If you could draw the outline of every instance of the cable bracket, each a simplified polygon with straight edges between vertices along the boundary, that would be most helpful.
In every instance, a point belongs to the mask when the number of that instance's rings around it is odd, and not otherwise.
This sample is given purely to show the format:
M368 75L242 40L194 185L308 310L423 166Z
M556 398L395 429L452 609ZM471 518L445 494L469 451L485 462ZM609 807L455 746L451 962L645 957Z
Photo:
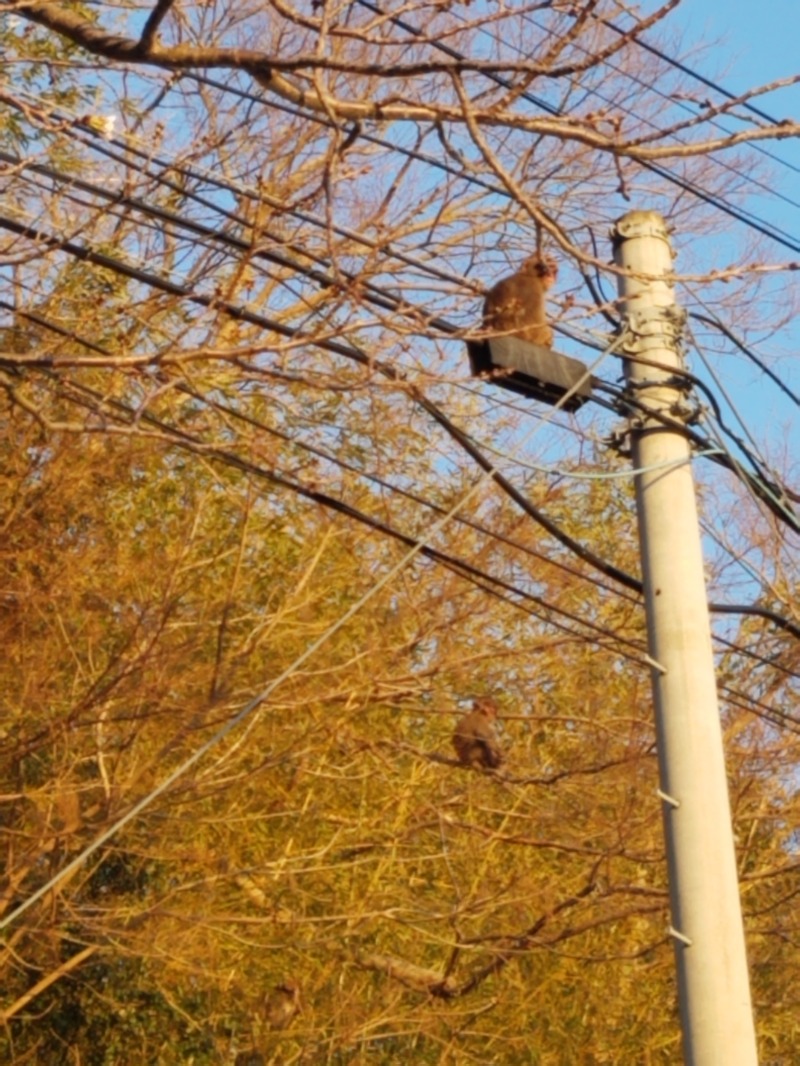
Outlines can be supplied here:
M681 343L688 314L683 307L672 304L661 307L648 307L629 311L624 317L622 330L623 338L621 347L626 353L644 353L654 345L678 348Z

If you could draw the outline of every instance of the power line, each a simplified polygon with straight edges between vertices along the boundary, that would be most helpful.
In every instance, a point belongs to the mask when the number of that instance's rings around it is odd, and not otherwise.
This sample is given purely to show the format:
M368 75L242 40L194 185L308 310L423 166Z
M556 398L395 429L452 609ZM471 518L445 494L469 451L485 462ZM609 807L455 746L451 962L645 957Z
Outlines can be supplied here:
M182 382L174 386L181 392L211 408L223 412L226 416L234 418L353 473L394 494L399 495L429 509L438 514L443 514L445 510L442 506L416 493L398 486L327 451L303 441L219 400L211 399ZM550 555L545 555L520 542L465 516L459 515L454 519L481 534L591 584L599 590L610 593L634 603L640 603L639 598L631 596L621 588L607 585L591 575L573 568ZM20 316L38 326L83 346L99 355L111 357L111 353L105 348L58 325L33 312L17 311ZM780 664L764 658L751 650L732 643L715 634L715 639L735 651L793 677L800 677ZM485 579L481 586L488 592L502 599L506 598L503 593L491 585L493 578L484 571L474 575L475 583ZM98 404L108 402L99 392L80 386ZM547 610L559 610L541 598L540 604ZM524 610L536 614L520 602L506 601ZM13 312L13 306L0 299L0 307ZM120 407L130 417L131 409L120 403ZM518 595L525 596L524 590L515 587ZM177 427L169 427L171 432L177 432ZM198 446L202 443L193 438ZM606 629L606 635L613 636Z
M233 213L226 210L219 205L211 203L193 192L164 179L163 175L150 175L159 182L180 191L184 195L192 197L205 206L209 207L246 226L248 221ZM433 268L395 250L390 251L387 247L387 252L429 274L453 281L452 274ZM101 142L96 131L89 125L88 129L93 139L91 142L84 140L90 148L100 151L126 165L130 165L129 161L123 159L111 152L109 148ZM395 308L399 304L405 302L381 292L379 288L372 283L366 283L379 306L388 306L382 301L387 300L394 302ZM796 399L789 389L770 371L747 350L742 349L789 395ZM322 220L318 220L307 213L299 212L295 209L289 208L290 213L301 219L322 227L327 224ZM197 230L199 234L202 230L211 231L215 240L220 240L235 245L236 239L207 227L201 227ZM375 243L353 231L342 229L337 230L352 239L360 240L368 246L374 247ZM40 169L42 173L48 173L54 177L69 181L69 176L56 172L51 168L31 164L31 169ZM298 265L290 259L272 254L273 261L290 266L294 269L299 270ZM91 183L83 182L81 187L90 188L99 195L105 195L111 200L111 194ZM229 183L220 181L213 175L205 174L205 180L212 180L222 188L226 188L233 191L233 186ZM456 332L455 327L440 320L433 320L436 325L445 332ZM136 152L135 148L128 146L125 151L131 151L145 158L149 163L153 158L152 153ZM185 173L199 180L200 175L197 171L190 168L183 168ZM179 165L168 163L164 160L157 160L160 166L165 169L171 166L179 170ZM6 153L4 158L11 163L20 162L17 158ZM315 278L320 284L329 284L330 279L325 277ZM141 210L150 210L149 206L145 206L141 201L137 201L136 206ZM250 249L250 245L246 242L240 241L239 246L240 250ZM177 224L183 224L178 221L179 217L174 212L170 215ZM305 249L301 249L300 254L305 255L312 255ZM741 347L741 343L729 334L728 335ZM226 87L220 83L213 83L222 89ZM237 186L236 191L240 193L246 192ZM142 173L147 173L146 168L140 168ZM722 330L726 329L722 324L717 323ZM132 198L128 198L129 202L133 202ZM725 428L720 416L720 422ZM281 205L284 210L286 205ZM208 81L210 79L199 79ZM187 222L187 225L194 225Z
M187 293L181 293L181 295L186 294L188 298L194 298L190 292L185 292ZM148 284L151 284L151 279L152 278L148 279Z
M111 404L129 416L147 422L176 435L178 445L190 440L203 455L213 454L248 471L268 478L272 477L272 473L221 449L217 449L196 440L178 428L170 426L147 412L135 412L121 401L112 401L86 386L71 382L72 390L79 390L91 396L94 403ZM466 575L471 573L550 610L554 610L579 623L624 643L630 643L591 623L547 603L539 597L526 592L475 568L465 561L449 557L437 550L425 548L422 553L453 568ZM295 486L291 486L284 475L275 475L274 480L285 487L292 487L306 497L367 524L374 528L409 544L413 539L393 529L387 524L317 490L305 489L301 490ZM182 391L211 406L256 425L295 444L294 439L271 428L218 401L211 401L187 387L180 387ZM55 332L77 340L99 353L108 354L103 348L91 342L82 340L49 322L41 316L21 311L25 318ZM405 491L396 489L381 478L381 484L414 499L434 511L444 513L444 508ZM473 522L465 520L469 525L492 537L502 540L531 554L538 554ZM369 476L367 473L319 450L308 448L313 452L323 455L363 476ZM0 299L0 306L13 311L12 306ZM572 570L572 574L591 580L588 576ZM42 372L42 368L29 363L32 368ZM558 565L554 560L545 559L549 564ZM49 377L54 373L45 369ZM439 415L444 422L445 416ZM414 397L419 402L420 396Z
M713 90L744 109L774 126L780 125L780 121L748 101L741 101L739 97L712 80L705 77L697 71L646 42L642 36L636 36L634 40L635 45L643 49ZM626 31L615 25L611 19L598 15L593 12L592 17L601 22L608 28L619 35L625 35ZM800 168L796 167L784 160L779 160L785 165L800 173Z
M72 176L49 165L30 163L0 149L0 160L25 170L29 170L53 180L66 182L66 186L92 193L119 209L134 209L148 217L184 230L201 239L209 246L209 242L223 245L233 251L248 254L257 260L262 259L305 276L323 288L331 288L339 285L339 278L327 272L299 264L296 260L275 249L260 246L254 247L252 242L192 219L166 208L148 203L140 198L107 189L98 183ZM408 301L385 292L371 282L359 278L356 273L339 269L339 273L346 281L357 282L367 301L387 310L408 312L414 310L414 305ZM425 319L426 323L444 333L452 334L458 332L458 328L441 318L430 316ZM229 211L220 211L230 219L248 226L247 220ZM308 258L314 258L313 254L304 249L294 249ZM452 280L452 275L436 271L431 273ZM63 194L69 199L74 198L67 190Z
M744 355L768 377L796 406L800 407L800 397L785 384L753 351L748 345L718 318L710 314L701 314L697 312L690 312L688 316L719 331Z
M0 157L15 166L29 169L55 180L67 182L67 187L81 188L122 207L133 208L162 222L168 222L208 241L220 242L240 252L249 252L302 274L326 288L336 282L329 274L304 267L281 253L263 249L253 249L252 243L141 200L121 193L111 193L94 183L72 177L43 164L28 164L9 153L0 153ZM386 309L399 310L406 313L415 311L414 305L381 291L377 286L362 281L360 285L368 290L367 299ZM686 378L705 391L717 415L719 423L758 468L758 463L741 440L731 433L725 425L715 399L698 379L686 372ZM449 335L459 331L445 320L417 312L430 325ZM246 225L246 221L230 212L224 213ZM761 471L761 477L765 484L769 481ZM303 248L299 254L308 255ZM356 275L349 275L352 281Z
M686 104L665 92L655 82L650 82L605 58L602 63L617 74L655 94L673 106L677 106L694 116L698 113ZM716 166L740 177L790 206L800 208L800 202L796 201L769 185L729 164L724 159L714 156L713 161ZM594 12L589 12L590 16L623 36L628 36L629 43L640 46L685 73L692 73L678 62L646 44L639 34L633 36L613 25L609 20L599 16ZM800 169L757 143L750 146L758 153L800 174ZM634 111L618 104L595 88L586 89L586 96L593 96L620 109L624 114L638 118ZM523 14L523 20L542 32L547 32L547 28L530 14ZM571 43L586 56L593 54L575 38ZM727 133L731 133L716 119L710 119L711 124ZM497 38L484 27L479 27L480 32L496 42ZM526 54L521 47L504 42L522 56ZM738 99L718 86L717 91L733 100ZM654 122L647 120L647 124L653 129L659 129ZM577 17L577 11L568 11L565 13ZM771 120L773 125L779 125L778 120ZM465 19L454 12L454 17ZM752 109L757 115L759 109Z
M305 442L230 405L204 395L184 382L176 382L175 389L213 409L271 435L371 482L377 486L441 514L445 511L444 507L421 495L391 482L315 445ZM463 515L457 515L455 521L544 563L591 584L600 590L613 593L635 603L639 600L618 588L605 584L592 575L576 569L550 555L546 555L517 540ZM112 353L106 348L52 322L35 312L16 309L10 304L0 298L0 308L18 315L36 325L76 343L97 354L113 359ZM32 369L41 370L41 364L29 363ZM0 355L0 365L4 361Z
M331 274L315 270L282 254L263 249L208 224L195 222L176 212L152 205L143 199L118 192L114 193L99 185L42 164L32 164L6 152L5 159L13 166L24 171L31 169L65 185L60 194L69 198L72 194L67 191L74 186L96 194L119 208L136 210L165 224L187 229L208 248L212 243L228 246L235 252L246 252L257 259L262 257L313 280L325 289L336 284ZM462 331L450 322L432 315L412 302L395 296L370 282L352 275L344 275L357 282L361 293L366 290L366 298L377 305L411 317L412 321L423 322L426 328L432 326L445 335L454 336ZM248 221L170 180L165 180L162 175L150 173L146 167L135 168L162 184L244 226L250 225ZM241 194L242 188L222 181L215 175L209 175L157 158L160 166L181 171L197 180L209 179L220 187ZM455 282L463 281L449 273L431 268L398 252L391 252L394 256L409 262L431 274ZM88 147L101 151L116 161L129 165L127 161L109 150L92 128L87 127L95 142L84 140ZM264 227L263 234L290 248L301 257L314 259L314 254L303 247L290 245ZM290 207L286 212L325 228L327 223ZM518 405L494 397L492 404L519 410ZM475 392L470 387L457 382L456 387ZM359 239L360 235L344 230L347 234ZM154 158L150 152L146 157L148 163ZM577 432L573 426L567 426L572 432ZM146 154L135 152L137 156Z
M437 406L412 387L409 391L413 399L456 441L520 508L572 553L624 586L636 592L641 592L641 582L604 560L569 535L535 506L503 475L499 472L465 433L457 428ZM57 245L60 249L81 259L101 265L176 295L183 295L202 306L209 306L210 298L187 292L181 287L118 262L103 254L91 252L71 242L60 241L14 221L0 218L0 225L28 236L46 245ZM396 368L377 360L371 360L357 349L334 341L306 337L306 342L375 368L392 380L403 380ZM711 604L709 609L718 613L752 614L768 619L800 637L800 627L764 607ZM215 306L231 315L276 331L284 336L297 337L299 332L291 327L216 299Z
M101 409L108 413L110 407L118 412L126 427L142 422L164 431L176 445L224 463L250 475L262 478L357 521L409 547L416 543L414 537L403 533L395 527L327 494L306 486L275 469L268 470L225 449L217 448L147 412L137 411L118 399L112 399L87 386L73 382L65 383L52 371L44 371L45 375L59 383L64 398L81 403L76 393L88 398L90 410ZM494 597L538 618L542 622L573 637L610 649L642 666L646 659L646 653L642 645L561 608L461 559L425 545L420 550L422 554ZM721 638L715 638L732 650L792 677L800 676L772 661ZM776 711L741 693L735 693L739 700L749 701L745 708L759 715L758 708L769 712L770 719L795 723L799 721L787 713ZM212 402L187 388L182 388L186 393L213 407L220 406L228 413L273 432L271 428L229 407ZM465 520L468 525L494 538L517 547L523 547L471 521ZM590 631L595 635L583 634L549 616L554 613ZM441 516L448 513L446 509L414 496ZM338 457L327 456L339 465L344 465ZM294 444L299 443L286 435L277 433ZM391 491L404 491L383 482ZM595 581L574 571L570 571L583 579ZM319 449L307 448L313 453L322 454ZM624 647L630 647L637 655L625 651ZM562 565L548 558L549 565ZM607 591L622 593L600 585ZM724 686L726 693L736 691ZM365 471L354 472L366 477Z
M753 474L746 470L731 453L720 434L714 433L720 447L715 447L713 443L683 422L678 423L662 412L649 411L647 416L659 419L665 425L680 426L681 430L709 460L733 472L757 498L767 505L774 515L796 532L800 532L800 519L789 506L789 493L781 486L773 482L760 467L758 461L740 439L726 429L726 433L734 438L758 472ZM616 398L617 410L621 415L633 411L644 413L642 406L635 395L628 390L600 381L596 387L609 393ZM702 390L706 396L713 397L707 387L687 370L681 370L679 376ZM713 405L718 415L717 422L722 424L718 406L713 399ZM638 361L648 363L645 359L638 357Z
M718 416L717 419L720 429L728 435L743 451L763 476L768 473L774 479L777 475L768 468L765 459L756 451L750 449L758 449L758 444L739 411L721 379L714 369L696 338L692 337L694 349L701 360L714 385L726 402L728 407L738 422L751 445L745 448L740 438L729 430Z
M74 242L60 239L11 219L0 217L0 226L50 248L58 249L80 260L110 269L127 277L206 308L224 312L237 319L272 330L283 336L293 338L298 337L298 331L275 320L231 304L216 296L207 296L124 263L103 253L98 253ZM641 591L641 583L570 537L536 508L487 460L466 435L416 389L412 389L413 397L485 471L491 468L493 478L519 507L579 557L606 575L637 592ZM355 348L336 341L307 336L305 341L368 366L377 368L392 380L401 381L401 376L395 368L370 358ZM777 504L774 494L758 479L747 473L731 457L712 455L711 459L729 467L746 479L756 493L784 520L788 519L798 525L798 520L784 507ZM626 406L637 406L637 399L628 393L617 392L618 400ZM704 450L708 444L694 432L686 429L692 440ZM606 384L606 389L614 394L615 390ZM783 620L784 625L791 627L793 623Z
M793 251L800 253L800 241L777 229L747 212L734 207L715 194L709 193L694 183L679 177L657 162L632 158L633 162L732 217ZM430 39L424 32L402 19L388 14L370 0L355 0L359 5L379 14L415 37L424 37L427 44L456 60L467 61L465 55L440 41ZM562 110L523 89L518 96L554 117L563 117ZM479 72L503 88L514 90L515 86L510 80L488 70Z
M205 223L199 223L136 197L121 193L112 193L96 183L80 179L49 166L29 163L5 152L5 159L12 165L24 171L30 169L47 176L52 180L65 182L60 195L70 197L69 189L74 186L99 195L120 209L129 208L136 210L163 223L186 229L208 247L213 243L228 246L235 252L249 252L257 258L261 256L290 269L295 273L312 279L325 288L332 283L331 275L310 268L281 254L255 248L251 244ZM414 314L428 325L433 325L443 333L451 335L458 333L458 328L446 321L431 315L415 305L386 293L377 286L359 279L361 290L367 285L371 295L380 306L393 308L404 314ZM215 205L187 189L184 193L206 206L217 209ZM247 226L248 222L232 212L218 208L224 216ZM493 405L519 409L517 405L493 398ZM163 180L161 175L150 175L172 189L181 189L173 182ZM300 247L291 246L300 256L313 258L313 254ZM472 392L476 391L463 383L456 383L456 387ZM452 276L441 271L433 271L440 276L455 280ZM160 159L162 167L177 166ZM320 226L324 225L323 221L313 220ZM226 187L224 183L216 182L222 187ZM301 213L302 218L310 217Z

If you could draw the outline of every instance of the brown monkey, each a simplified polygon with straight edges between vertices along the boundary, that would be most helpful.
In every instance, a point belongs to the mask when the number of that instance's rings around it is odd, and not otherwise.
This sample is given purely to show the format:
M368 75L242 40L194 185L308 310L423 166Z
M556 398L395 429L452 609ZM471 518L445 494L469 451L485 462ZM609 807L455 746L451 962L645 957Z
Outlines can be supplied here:
M504 757L494 734L494 724L498 713L496 703L489 697L479 697L473 701L473 710L463 717L457 725L452 739L459 761L465 766L473 768L496 769L502 764Z
M545 310L545 293L555 282L557 275L557 265L553 259L536 254L525 260L517 273L500 281L489 291L484 303L483 326L493 334L518 337L524 341L552 348L553 332L547 321Z
M299 1010L299 1003L300 991L298 986L293 980L288 980L275 986L265 999L263 1009L268 1027L273 1030L285 1028L292 1020Z

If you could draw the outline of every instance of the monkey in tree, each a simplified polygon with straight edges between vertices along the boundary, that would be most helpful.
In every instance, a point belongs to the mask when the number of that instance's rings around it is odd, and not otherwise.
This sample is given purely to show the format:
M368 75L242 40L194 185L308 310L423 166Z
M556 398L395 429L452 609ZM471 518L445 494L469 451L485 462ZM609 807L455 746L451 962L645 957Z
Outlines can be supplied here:
M468 768L496 769L502 764L504 757L495 736L494 727L498 712L495 702L490 697L478 697L473 702L473 709L458 722L452 740L460 763Z
M524 261L517 273L498 282L489 292L485 300L483 318L483 327L493 335L514 336L528 342L552 348L553 332L547 321L545 310L545 294L557 278L557 265L553 259L537 253Z
M274 987L265 999L263 1009L268 1028L276 1030L287 1027L299 1010L300 990L295 981L289 979Z

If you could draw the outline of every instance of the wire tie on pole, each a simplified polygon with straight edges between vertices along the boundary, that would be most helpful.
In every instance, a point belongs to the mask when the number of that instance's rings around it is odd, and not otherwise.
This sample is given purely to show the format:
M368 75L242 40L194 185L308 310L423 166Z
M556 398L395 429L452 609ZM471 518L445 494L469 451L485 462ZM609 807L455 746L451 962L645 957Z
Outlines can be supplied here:
M664 802L676 809L680 807L680 801L664 792L660 788L656 790L657 796Z
M666 667L651 657L648 653L644 653L644 661L650 666L662 675L666 675L668 671Z
M692 946L693 941L670 925L668 929L669 935L683 944L688 947Z

